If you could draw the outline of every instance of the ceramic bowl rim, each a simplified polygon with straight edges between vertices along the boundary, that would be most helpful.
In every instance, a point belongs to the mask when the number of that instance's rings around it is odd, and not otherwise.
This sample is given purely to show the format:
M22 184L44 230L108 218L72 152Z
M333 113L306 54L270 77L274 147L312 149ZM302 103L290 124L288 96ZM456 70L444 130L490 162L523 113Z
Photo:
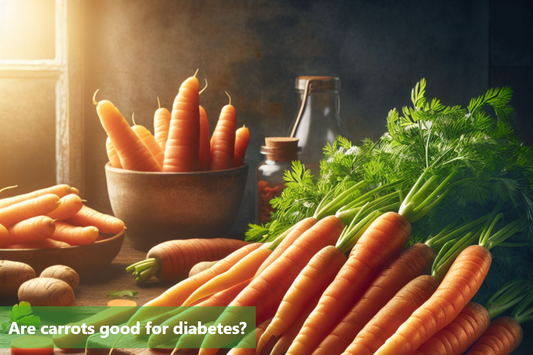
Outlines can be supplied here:
M193 172L151 172L131 170L124 169L111 166L109 162L105 163L105 170L118 174L127 175L135 175L158 176L187 176L204 175L208 176L210 175L214 176L223 174L224 175L246 171L248 169L248 165L246 162L241 166L228 169L218 170L201 171Z

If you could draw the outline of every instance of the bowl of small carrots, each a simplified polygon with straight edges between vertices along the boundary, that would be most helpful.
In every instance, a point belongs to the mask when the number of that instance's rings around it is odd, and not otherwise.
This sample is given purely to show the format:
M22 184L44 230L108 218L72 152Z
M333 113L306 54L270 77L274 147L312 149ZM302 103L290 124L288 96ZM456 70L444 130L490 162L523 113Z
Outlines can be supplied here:
M225 170L182 173L146 172L114 168L108 163L105 167L108 192L114 215L121 219L127 226L126 235L133 247L139 250L147 251L153 246L167 240L178 239L223 237L228 235L238 214L245 188L248 170L248 164Z

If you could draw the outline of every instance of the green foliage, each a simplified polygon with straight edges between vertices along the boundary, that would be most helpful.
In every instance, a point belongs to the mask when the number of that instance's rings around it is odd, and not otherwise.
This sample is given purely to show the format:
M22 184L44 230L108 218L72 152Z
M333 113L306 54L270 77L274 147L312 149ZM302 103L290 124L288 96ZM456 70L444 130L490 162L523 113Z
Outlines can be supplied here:
M8 332L13 322L17 322L17 325L25 325L29 326L32 325L38 327L40 324L40 318L32 314L31 304L23 301L18 304L13 306L12 310L9 311L10 321L1 323L1 332L6 333Z

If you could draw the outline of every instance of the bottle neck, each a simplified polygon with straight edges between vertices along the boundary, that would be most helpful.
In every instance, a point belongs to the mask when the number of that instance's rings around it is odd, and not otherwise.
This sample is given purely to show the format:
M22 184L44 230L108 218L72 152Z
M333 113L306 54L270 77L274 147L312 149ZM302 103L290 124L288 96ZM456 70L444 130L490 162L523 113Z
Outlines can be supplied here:
M338 115L340 107L340 100L338 91L318 91L314 92L311 92L307 97L305 104L303 115L308 115L311 111L315 113L323 115L323 116ZM303 99L303 91L300 94L300 105Z

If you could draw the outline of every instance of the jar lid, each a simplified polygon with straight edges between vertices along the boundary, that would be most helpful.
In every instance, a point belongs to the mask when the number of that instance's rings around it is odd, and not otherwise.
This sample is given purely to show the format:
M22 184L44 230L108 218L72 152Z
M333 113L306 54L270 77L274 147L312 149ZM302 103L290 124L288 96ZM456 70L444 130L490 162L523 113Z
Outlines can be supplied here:
M305 90L308 80L310 83L312 91L323 90L340 90L340 80L338 77L322 76L299 76L296 80L296 86L295 84L296 89L303 91Z
M261 147L260 153L266 154L266 159L270 160L279 161L290 161L297 160L298 154L298 143L299 139L290 137L266 137L265 140L266 145Z

